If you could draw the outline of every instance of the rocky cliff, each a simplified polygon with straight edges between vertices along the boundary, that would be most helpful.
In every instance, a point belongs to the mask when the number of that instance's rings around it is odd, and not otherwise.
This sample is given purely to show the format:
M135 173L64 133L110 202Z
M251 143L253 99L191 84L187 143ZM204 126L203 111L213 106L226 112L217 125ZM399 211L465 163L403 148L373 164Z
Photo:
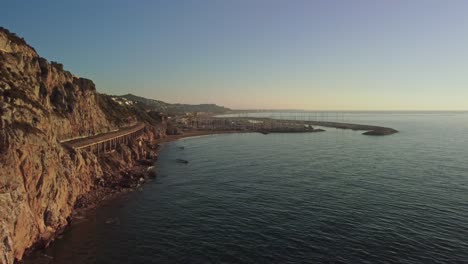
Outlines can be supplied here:
M124 173L144 155L149 156L150 143L160 134L164 134L164 129L156 130L149 126L144 135L139 140L140 144L120 145L118 150L120 154L111 153L103 157L98 157L91 153L67 149L61 144L61 140L83 136L87 136L114 130L128 122L135 122L140 117L133 112L113 104L102 95L98 94L92 81L78 77L63 69L63 65L43 59L23 39L0 27L0 263L9 264L21 259L27 249L35 245L44 245L48 243L69 224L72 212L78 201L83 207L83 198L99 189L130 178ZM115 111L126 114L114 119L111 111ZM159 121L150 117L145 122Z

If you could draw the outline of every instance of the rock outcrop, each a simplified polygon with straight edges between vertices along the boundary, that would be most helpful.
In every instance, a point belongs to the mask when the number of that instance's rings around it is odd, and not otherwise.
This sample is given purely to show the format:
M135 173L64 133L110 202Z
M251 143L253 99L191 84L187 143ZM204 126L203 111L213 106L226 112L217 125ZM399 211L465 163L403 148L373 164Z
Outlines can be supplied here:
M369 131L363 133L363 135L378 136L392 135L393 134L398 133L398 131L394 129L390 128L379 128L381 129L376 129Z
M165 129L156 130L148 126L144 135L139 139L143 144L120 145L118 149L119 154L112 154L102 157L83 151L73 151L62 146L61 140L97 134L117 129L122 124L122 119L114 121L102 106L102 102L93 82L76 76L65 70L61 64L48 61L41 57L22 39L0 27L0 263L9 264L21 259L27 249L35 245L46 245L69 224L75 204L83 197L104 186L108 186L125 178L124 173L140 159L150 157L151 143L154 138L164 133ZM121 110L129 115L123 119L132 123L138 118L132 111Z

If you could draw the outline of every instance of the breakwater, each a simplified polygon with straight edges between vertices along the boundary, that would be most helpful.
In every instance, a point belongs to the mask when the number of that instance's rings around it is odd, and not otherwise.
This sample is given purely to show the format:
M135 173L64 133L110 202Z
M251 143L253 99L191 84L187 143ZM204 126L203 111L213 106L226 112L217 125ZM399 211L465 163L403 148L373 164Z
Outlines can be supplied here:
M190 120L186 125L191 128L202 129L231 130L244 130L258 132L266 134L269 133L282 133L305 132L323 132L324 130L316 128L314 126L338 128L339 129L347 129L359 131L364 131L362 135L390 135L399 132L395 129L387 127L367 125L347 123L323 121L298 120L286 119L263 118L255 117L215 117L213 118L209 118Z

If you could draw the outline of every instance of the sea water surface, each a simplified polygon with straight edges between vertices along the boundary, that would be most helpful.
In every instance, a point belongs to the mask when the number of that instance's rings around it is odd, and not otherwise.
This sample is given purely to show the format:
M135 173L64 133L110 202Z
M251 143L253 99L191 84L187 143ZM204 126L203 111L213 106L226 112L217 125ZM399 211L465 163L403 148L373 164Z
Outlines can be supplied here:
M369 113L346 113L343 121L374 125L381 125L398 129L400 133L385 137L365 136L359 132L329 128L322 133L278 134L228 134L185 139L164 145L157 163L157 178L134 193L126 195L99 209L87 219L75 225L50 247L29 261L52 263L299 263L468 263L468 112L387 112ZM177 157L188 160L189 164L176 163Z

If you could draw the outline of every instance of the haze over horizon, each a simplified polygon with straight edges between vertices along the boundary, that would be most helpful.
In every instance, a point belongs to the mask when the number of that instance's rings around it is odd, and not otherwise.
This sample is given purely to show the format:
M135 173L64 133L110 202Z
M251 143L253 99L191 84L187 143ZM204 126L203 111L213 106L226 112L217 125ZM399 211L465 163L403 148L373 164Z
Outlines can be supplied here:
M76 2L52 0L48 1L10 1L2 4L0 24L23 38L48 60L62 62L68 71L95 81L98 91L110 94L133 94L173 103L214 103L235 109L370 110L466 110L468 94L468 32L467 1L402 1L338 1L283 1L279 0L201 1L91 1L87 0Z

